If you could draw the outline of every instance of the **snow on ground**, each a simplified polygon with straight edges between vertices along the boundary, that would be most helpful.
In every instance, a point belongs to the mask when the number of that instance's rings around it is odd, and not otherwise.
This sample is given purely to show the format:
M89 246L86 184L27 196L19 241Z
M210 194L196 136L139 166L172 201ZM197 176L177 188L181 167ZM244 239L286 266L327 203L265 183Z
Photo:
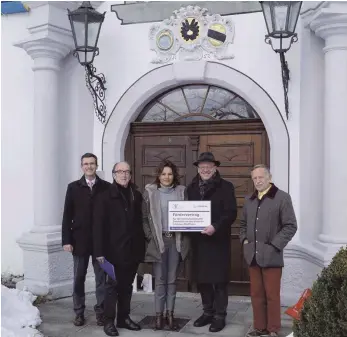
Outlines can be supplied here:
M43 335L39 331L35 329L42 322L38 308L32 305L36 298L33 294L27 291L22 291L15 289L10 289L2 285L1 288L1 337L38 337Z

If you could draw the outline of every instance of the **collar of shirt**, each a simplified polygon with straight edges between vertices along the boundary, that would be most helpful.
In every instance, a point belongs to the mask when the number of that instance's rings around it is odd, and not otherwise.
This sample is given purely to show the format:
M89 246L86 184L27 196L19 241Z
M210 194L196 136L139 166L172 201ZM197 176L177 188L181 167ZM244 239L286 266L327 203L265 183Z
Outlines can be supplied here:
M258 192L258 199L261 200L265 194L269 191L272 185L270 183L270 186L265 190L261 192Z
M88 180L86 177L85 179L87 184L89 187L91 182L93 187L95 184L96 178L92 179L94 180Z

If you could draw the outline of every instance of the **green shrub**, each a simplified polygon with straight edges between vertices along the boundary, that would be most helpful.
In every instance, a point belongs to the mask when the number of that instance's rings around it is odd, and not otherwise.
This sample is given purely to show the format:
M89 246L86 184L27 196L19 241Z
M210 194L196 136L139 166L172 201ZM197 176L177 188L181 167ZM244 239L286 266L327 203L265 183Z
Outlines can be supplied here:
M341 248L332 260L328 267L324 268L321 274L314 283L312 289L312 295L305 303L301 314L301 318L298 322L295 319L293 329L294 337L347 337L347 247Z

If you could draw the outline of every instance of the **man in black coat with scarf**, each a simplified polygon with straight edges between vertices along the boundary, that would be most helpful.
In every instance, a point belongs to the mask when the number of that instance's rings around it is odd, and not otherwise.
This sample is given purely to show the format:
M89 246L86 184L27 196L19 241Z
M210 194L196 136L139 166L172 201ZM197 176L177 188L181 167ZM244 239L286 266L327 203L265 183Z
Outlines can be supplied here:
M110 188L101 195L97 200L94 215L94 252L95 256L102 264L106 258L114 267L116 276L116 282L109 276L106 277L104 311L105 319L104 332L109 336L118 336L118 332L114 324L116 316L116 306L117 308L117 327L124 328L131 330L140 330L140 326L131 320L129 316L130 312L130 305L133 289L132 285L140 262L143 262L145 251L145 239L142 222L142 195L130 181L131 177L131 172L129 164L125 162L120 162L115 165L112 172L114 181Z
M93 210L96 196L106 190L111 184L101 179L96 175L97 165L97 157L91 153L86 153L81 158L81 167L84 174L81 179L73 182L68 185L66 194L62 225L62 243L64 251L70 252L73 256L74 272L73 295L74 310L76 315L74 321L74 325L81 326L85 323L84 313L85 307L85 280L90 257L92 253L93 244L92 240L93 236L92 230ZM104 322L103 317L103 309L105 278L104 273L96 259L92 259L95 276L96 288L96 297L97 303L94 308L96 313L97 325L102 326Z
M187 200L211 200L211 224L200 233L190 233L191 241L193 274L202 298L203 314L194 322L194 326L201 327L210 324L209 331L214 332L221 331L225 326L225 320L228 303L228 284L230 275L231 253L230 237L231 235L231 227L237 216L237 206L233 184L221 178L217 168L221 163L216 160L211 152L205 152L200 155L198 161L193 164L198 167L198 173L187 189Z

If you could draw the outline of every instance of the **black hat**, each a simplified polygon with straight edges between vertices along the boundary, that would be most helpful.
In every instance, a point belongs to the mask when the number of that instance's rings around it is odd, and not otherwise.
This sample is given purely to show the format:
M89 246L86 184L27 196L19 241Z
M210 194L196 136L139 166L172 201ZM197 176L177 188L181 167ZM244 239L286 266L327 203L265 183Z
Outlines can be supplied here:
M196 166L198 166L199 163L204 162L211 162L215 163L216 166L220 166L220 161L216 161L213 154L210 152L204 152L199 155L199 159L196 162L192 163Z

